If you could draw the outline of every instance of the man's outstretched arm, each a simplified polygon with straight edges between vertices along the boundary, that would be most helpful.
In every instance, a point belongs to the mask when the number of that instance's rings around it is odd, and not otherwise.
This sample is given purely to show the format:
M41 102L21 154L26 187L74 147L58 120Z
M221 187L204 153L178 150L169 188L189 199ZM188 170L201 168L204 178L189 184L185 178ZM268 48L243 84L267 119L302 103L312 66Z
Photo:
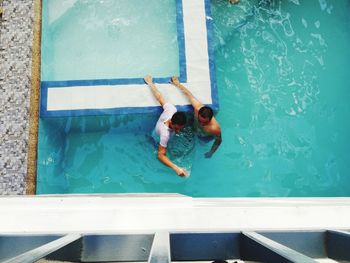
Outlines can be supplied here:
M158 153L158 159L164 164L169 167L173 169L177 174L178 175L184 177L182 176L187 176L187 171L184 169L180 167L179 167L172 162L166 155L166 148L160 145L159 144Z
M153 82L152 76L148 75L144 77L144 79L145 83L149 85L154 96L161 105L163 107L166 102L162 95L158 90Z
M181 84L176 76L173 76L171 79L172 84L179 88L185 95L189 100L191 104L195 110L199 110L200 108L204 106L201 102L196 99L193 95L186 87Z
M221 144L222 143L222 139L221 130L219 125L216 125L210 129L209 133L214 136L215 140L209 152L205 153L205 157L208 158L209 158L214 154Z
M221 133L219 136L215 136L215 140L212 146L210 151L206 153L205 152L205 157L208 158L210 158L215 152L219 147L222 142Z

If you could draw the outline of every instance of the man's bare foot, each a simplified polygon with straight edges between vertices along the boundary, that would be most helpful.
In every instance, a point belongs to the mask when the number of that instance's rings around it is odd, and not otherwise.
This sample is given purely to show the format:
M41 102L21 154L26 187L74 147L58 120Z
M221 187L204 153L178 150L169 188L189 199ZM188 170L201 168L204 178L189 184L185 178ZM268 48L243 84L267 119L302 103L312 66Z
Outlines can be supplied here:
M231 4L235 4L239 3L239 0L229 0L229 1Z

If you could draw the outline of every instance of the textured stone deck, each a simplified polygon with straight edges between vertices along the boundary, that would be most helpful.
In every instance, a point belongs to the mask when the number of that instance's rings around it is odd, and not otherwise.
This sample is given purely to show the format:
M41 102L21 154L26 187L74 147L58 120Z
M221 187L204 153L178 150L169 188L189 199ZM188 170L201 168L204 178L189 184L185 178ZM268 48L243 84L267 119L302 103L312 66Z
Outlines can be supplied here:
M28 154L29 128L29 114L31 79L32 53L34 9L34 0L2 0L3 13L0 25L0 131L0 195L19 194L26 194L26 182Z

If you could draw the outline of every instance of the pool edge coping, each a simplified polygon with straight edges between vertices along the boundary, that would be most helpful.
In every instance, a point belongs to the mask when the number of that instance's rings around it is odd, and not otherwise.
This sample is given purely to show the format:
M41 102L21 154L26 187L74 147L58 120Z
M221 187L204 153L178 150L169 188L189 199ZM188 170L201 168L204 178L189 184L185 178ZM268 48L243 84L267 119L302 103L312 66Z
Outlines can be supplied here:
M242 230L246 231L281 230L350 229L349 216L350 218L350 197L330 198L225 198L194 198L182 195L144 194L132 194L124 195L110 194L108 195L65 195L25 196L0 197L0 209L6 213L0 219L0 230L2 234L28 233L98 233L155 232L161 230L167 230L171 232L194 231L225 231ZM23 224L23 215L27 218L27 223Z
M40 47L41 37L41 22L42 4L42 0L34 0L34 10L33 31L32 50L31 83L30 94L29 117L29 127L28 150L27 170L26 187L26 195L35 195L36 193L37 163L37 156L38 134L39 117L40 95L40 75L41 51Z

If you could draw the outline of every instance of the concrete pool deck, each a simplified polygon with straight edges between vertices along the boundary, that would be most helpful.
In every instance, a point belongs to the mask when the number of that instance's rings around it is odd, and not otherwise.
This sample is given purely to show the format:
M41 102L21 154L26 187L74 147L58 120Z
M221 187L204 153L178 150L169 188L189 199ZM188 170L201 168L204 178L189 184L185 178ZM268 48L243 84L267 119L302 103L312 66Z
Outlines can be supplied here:
M188 196L173 194L107 194L103 195L63 195L15 197L0 197L0 210L4 212L0 220L0 233L4 234L43 233L51 234L58 233L86 233L109 232L129 233L134 232L150 232L162 230L177 231L204 231L213 230L217 231L234 230L309 230L330 229L349 230L350 224L350 205L349 198L192 198ZM26 218L26 225L22 222L21 218Z
M3 213L0 222L1 243L0 256L8 262L35 262L42 258L73 262L179 262L211 262L215 259L240 259L246 262L348 262L350 255L348 248L350 243L350 205L349 198L192 198L187 196L170 194L142 194L106 195L70 195L7 197L0 198L0 209Z

